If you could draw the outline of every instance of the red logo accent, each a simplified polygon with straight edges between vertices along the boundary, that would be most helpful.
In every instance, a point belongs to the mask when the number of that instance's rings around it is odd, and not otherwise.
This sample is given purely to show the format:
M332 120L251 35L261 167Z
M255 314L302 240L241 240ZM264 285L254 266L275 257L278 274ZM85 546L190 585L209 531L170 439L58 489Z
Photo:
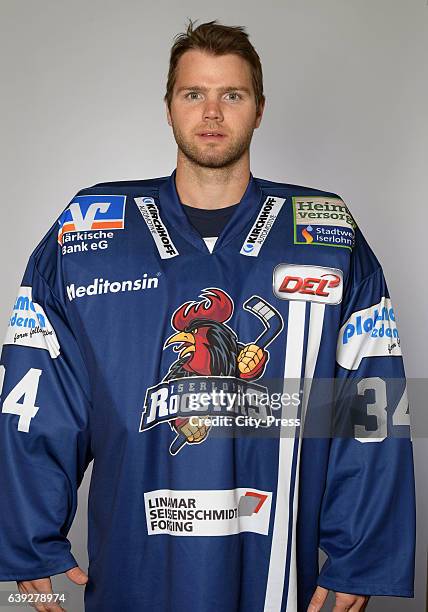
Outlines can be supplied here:
M249 496L254 497L259 499L259 502L255 509L253 510L253 514L258 512L268 496L263 494L257 493L251 491L247 491L244 496Z
M325 274L318 278L316 277L305 277L287 275L282 282L279 288L279 292L307 294L328 297L331 293L325 290L337 288L341 281L340 277L332 273Z

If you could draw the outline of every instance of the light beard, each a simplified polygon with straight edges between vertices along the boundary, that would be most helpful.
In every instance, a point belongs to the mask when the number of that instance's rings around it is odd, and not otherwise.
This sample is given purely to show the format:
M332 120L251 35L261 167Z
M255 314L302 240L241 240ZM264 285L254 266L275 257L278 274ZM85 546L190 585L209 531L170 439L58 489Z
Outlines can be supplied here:
M205 146L203 150L197 146L189 142L183 138L182 134L172 126L174 135L178 148L187 159L196 165L206 168L222 168L229 167L235 164L238 160L242 158L249 149L254 130L249 131L243 139L233 142L220 153L216 151L214 147Z

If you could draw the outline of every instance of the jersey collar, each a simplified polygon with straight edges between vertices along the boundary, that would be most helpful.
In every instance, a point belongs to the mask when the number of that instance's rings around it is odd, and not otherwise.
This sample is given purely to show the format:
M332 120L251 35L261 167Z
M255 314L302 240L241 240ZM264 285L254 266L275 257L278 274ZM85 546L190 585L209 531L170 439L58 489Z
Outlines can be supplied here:
M246 190L242 197L238 207L239 213L235 210L220 234L214 246L212 253L209 250L205 242L197 230L191 224L183 208L179 198L175 182L176 168L167 179L159 188L160 213L164 221L169 222L177 229L183 237L197 248L207 254L214 254L221 248L226 245L235 237L240 234L259 210L261 205L262 196L262 192L256 180L250 171L250 178Z

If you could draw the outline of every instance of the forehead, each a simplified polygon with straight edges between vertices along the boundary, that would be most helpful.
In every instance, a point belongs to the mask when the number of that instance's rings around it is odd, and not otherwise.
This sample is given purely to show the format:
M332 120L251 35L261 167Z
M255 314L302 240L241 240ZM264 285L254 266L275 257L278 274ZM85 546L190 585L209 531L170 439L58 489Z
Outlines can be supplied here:
M218 87L234 83L235 86L240 85L247 87L251 87L251 71L249 63L244 59L236 54L230 53L223 55L214 55L210 53L192 49L184 53L180 58L177 65L176 83L176 87L199 85L206 87Z

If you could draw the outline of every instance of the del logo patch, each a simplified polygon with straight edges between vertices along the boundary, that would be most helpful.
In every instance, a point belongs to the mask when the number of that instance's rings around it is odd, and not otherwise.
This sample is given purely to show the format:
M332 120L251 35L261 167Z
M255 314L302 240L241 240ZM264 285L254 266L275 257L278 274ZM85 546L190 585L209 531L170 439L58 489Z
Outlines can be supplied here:
M295 244L317 245L342 247L351 249L354 245L354 232L356 225L344 202L339 198L318 196L306 197L293 197L294 240Z
M59 221L58 242L62 247L64 240L64 235L73 232L87 232L97 230L116 230L124 228L124 224L125 204L126 196L122 195L84 195L80 196L76 196L73 201L60 217Z
M273 275L273 289L274 295L280 299L291 300L308 301L334 305L340 303L342 299L343 285L343 274L340 269L315 266L281 263L274 268Z

